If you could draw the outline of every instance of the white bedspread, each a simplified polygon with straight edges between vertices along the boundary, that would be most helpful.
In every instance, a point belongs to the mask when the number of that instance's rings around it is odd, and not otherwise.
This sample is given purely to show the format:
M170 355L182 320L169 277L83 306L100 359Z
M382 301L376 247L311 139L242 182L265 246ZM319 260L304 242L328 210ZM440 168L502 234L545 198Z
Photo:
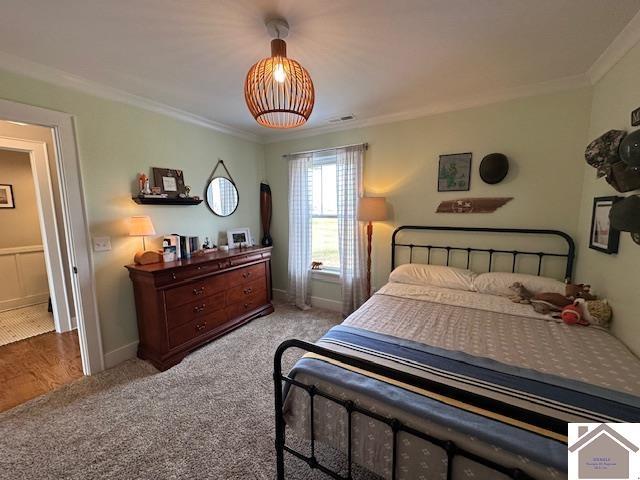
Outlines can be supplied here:
M462 352L478 357L489 358L506 364L538 371L640 396L640 360L609 332L598 328L567 325L560 321L535 313L530 306L517 304L503 297L442 288L391 283L386 285L359 309L346 319L343 324L418 342L435 347Z

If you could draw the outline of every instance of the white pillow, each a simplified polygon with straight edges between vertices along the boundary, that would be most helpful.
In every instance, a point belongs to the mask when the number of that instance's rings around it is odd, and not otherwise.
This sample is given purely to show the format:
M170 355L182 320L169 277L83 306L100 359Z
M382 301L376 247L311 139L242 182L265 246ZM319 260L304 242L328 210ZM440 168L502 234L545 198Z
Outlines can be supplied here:
M469 270L451 267L436 265L414 264L403 264L392 271L389 277L389 282L417 285L428 285L460 290L472 291L473 287L473 281L476 274Z
M554 293L565 294L565 284L555 279L539 276L518 273L496 272L490 272L477 275L474 279L473 286L474 290L480 293L495 295L506 296L514 293L508 288L516 282L522 283L527 290L534 294L543 293Z

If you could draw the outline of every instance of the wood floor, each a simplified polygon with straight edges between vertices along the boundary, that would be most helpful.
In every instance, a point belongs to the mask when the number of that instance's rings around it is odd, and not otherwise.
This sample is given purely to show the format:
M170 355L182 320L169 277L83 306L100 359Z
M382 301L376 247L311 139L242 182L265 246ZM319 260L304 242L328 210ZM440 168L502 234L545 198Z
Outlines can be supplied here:
M61 386L83 376L77 330L73 331L61 334L51 332L6 345L0 347L0 412L6 410Z

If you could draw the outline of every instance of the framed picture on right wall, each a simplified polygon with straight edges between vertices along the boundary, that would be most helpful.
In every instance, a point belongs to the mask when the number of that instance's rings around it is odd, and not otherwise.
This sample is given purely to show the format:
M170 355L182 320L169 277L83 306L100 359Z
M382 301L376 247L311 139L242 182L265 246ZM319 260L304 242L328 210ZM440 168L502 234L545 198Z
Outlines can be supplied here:
M612 228L610 224L609 215L612 206L623 198L618 196L610 196L606 197L598 197L594 198L592 214L589 248L608 254L614 254L618 253L619 241L620 232Z

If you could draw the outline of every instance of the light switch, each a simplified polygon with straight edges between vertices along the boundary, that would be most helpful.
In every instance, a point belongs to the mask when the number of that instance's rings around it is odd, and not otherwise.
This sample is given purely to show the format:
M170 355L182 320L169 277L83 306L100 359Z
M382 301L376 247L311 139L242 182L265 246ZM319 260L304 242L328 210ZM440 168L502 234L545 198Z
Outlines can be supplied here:
M111 249L111 244L110 237L106 236L102 237L93 237L93 247L95 252L110 251Z

